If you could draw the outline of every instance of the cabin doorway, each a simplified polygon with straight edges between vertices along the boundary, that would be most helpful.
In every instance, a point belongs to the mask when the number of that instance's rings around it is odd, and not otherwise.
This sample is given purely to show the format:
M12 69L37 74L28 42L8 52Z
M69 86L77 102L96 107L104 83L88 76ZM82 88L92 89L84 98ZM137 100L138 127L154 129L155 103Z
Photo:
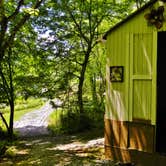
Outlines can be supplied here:
M160 153L166 153L166 32L158 32L157 53L157 120L156 139L156 151Z

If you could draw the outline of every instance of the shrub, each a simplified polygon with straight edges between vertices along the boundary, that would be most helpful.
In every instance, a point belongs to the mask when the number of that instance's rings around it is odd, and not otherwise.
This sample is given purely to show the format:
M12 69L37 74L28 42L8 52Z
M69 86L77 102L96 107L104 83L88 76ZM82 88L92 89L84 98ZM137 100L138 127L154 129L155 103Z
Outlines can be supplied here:
M51 115L51 119L52 119L50 123L49 124L48 128L53 134L62 133L70 134L73 133L81 132L85 130L87 130L93 127L93 121L88 115L84 114L80 114L73 112L66 111L65 113L61 109L61 112L57 113L56 111ZM58 115L55 115L56 114Z
M0 140L3 140L7 138L7 132L5 131L0 127Z
M66 133L70 133L70 134L72 133L81 132L85 130L90 129L92 125L91 122L90 118L86 115L82 114L72 113L69 112L68 114L64 115L61 116L61 120L62 130L63 131Z
M6 141L0 141L0 155L1 157L4 153L5 155L5 153L7 149L7 145L6 147L7 143Z

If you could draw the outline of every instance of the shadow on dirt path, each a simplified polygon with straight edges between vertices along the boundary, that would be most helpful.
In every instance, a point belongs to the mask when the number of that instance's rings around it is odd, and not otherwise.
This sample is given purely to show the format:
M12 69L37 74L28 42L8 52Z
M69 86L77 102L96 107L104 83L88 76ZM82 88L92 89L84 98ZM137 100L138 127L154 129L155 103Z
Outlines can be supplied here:
M90 132L86 133L79 134L70 136L69 135L57 136L56 137L46 136L35 137L23 138L18 139L7 151L5 155L0 160L0 166L6 166L11 165L18 166L16 165L27 166L63 166L67 165L74 166L92 166L103 165L104 153L104 139L101 137L96 136L96 138L92 138L91 136L95 137L94 136L94 134Z

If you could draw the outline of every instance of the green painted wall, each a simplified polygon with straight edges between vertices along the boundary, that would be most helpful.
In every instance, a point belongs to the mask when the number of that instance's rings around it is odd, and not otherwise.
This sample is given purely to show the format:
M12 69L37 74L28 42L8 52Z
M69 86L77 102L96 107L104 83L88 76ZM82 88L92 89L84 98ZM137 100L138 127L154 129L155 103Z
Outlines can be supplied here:
M118 27L116 28L107 35L107 40L106 44L107 52L106 78L106 109L105 118L108 119L124 121L147 121L155 125L156 121L156 81L157 46L157 34L158 30L153 26L148 26L147 22L144 17L145 14L150 12L150 8L148 8L143 11L128 20ZM124 82L110 82L110 66L124 66ZM166 30L166 22L164 26L159 30L162 31ZM156 2L155 6L159 5Z

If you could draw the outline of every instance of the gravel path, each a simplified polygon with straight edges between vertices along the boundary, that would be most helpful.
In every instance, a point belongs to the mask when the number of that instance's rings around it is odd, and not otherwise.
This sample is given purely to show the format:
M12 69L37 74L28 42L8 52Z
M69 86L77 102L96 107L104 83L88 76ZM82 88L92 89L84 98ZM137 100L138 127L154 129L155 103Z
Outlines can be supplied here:
M29 136L44 135L48 135L49 133L48 128L47 130L48 122L47 120L48 116L56 109L52 108L52 107L48 101L44 106L37 110L35 110L26 114L18 121L14 122L14 130L18 132L19 134L19 136Z

